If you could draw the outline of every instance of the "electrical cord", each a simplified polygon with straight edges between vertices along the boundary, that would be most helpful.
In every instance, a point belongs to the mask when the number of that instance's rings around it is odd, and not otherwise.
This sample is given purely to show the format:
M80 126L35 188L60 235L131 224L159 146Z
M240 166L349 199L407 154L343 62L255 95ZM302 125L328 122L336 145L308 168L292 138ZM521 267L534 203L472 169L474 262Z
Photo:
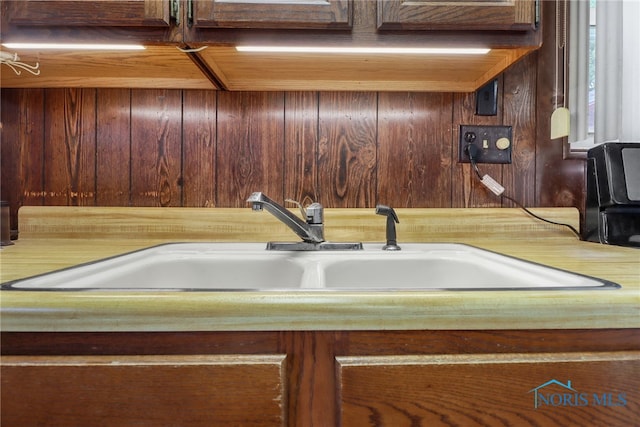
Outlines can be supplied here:
M469 157L472 167L481 183L486 186L489 190L497 196L504 198L512 202L527 214L536 219L547 223L566 227L573 232L576 237L581 241L581 235L572 225L549 220L534 213L527 208L522 204L513 198L503 193L505 189L501 185L488 175L482 176L477 165L476 161L479 150L474 144L469 144L465 147L465 151Z

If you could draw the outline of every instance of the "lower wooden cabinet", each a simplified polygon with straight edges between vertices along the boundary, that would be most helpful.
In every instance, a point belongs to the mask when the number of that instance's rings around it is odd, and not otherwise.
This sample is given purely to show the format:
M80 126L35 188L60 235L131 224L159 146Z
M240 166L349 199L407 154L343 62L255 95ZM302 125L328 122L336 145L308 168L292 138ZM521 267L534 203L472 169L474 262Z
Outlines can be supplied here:
M540 427L640 427L640 329L611 329L603 330L456 331L326 331L78 333L24 333L4 332L0 335L1 427L57 426L168 426L405 427L535 426Z
M284 426L285 356L257 355L231 356L216 355L208 356L13 356L2 358L2 426L26 427L31 426L97 427L106 426Z
M338 372L340 383L339 400L341 427L381 426L406 427L420 426L627 426L639 423L640 358L637 352L593 354L538 354L405 356L338 357Z

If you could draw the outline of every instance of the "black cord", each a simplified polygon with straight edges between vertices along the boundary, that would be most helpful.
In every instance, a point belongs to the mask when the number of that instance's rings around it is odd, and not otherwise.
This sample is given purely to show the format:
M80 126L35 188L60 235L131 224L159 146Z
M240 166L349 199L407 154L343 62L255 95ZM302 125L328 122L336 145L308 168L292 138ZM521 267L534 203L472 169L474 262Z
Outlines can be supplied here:
M465 147L465 152L466 152L469 158L473 168L477 176L480 180L483 180L476 162L476 157L479 151L479 149L474 145L470 143Z
M524 206L514 199L502 193L501 197L505 198L515 204L526 213L531 216L539 220L550 224L562 226L569 228L576 236L580 241L581 237L579 232L571 225L569 224L552 221L539 216L532 212Z
M566 227L572 231L579 240L581 240L581 236L579 232L570 224L562 223L550 220L539 216L531 211L519 202L513 198L503 193L499 196L506 199L510 201L516 205L526 213L534 218L547 223L555 225L562 226ZM465 151L469 157L472 166L478 178L482 181L482 177L476 162L476 158L478 153L478 149L474 144L469 144L465 147Z

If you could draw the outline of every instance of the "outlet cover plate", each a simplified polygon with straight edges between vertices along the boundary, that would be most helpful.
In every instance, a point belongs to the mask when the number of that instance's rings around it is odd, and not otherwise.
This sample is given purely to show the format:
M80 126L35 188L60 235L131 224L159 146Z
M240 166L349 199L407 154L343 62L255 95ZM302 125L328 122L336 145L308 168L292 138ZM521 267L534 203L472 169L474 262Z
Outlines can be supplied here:
M460 125L459 140L459 157L458 161L461 163L471 163L465 149L469 143L476 146L479 150L477 158L477 163L509 164L512 162L511 157L513 141L512 140L512 126L467 125Z

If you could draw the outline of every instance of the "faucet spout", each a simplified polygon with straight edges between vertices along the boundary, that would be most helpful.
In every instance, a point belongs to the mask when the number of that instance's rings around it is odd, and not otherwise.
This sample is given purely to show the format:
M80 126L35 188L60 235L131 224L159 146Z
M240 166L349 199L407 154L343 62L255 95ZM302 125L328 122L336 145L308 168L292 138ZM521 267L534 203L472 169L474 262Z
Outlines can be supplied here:
M246 201L251 204L252 210L257 211L261 211L264 209L286 225L305 242L314 243L320 243L324 241L322 206L318 203L314 203L307 208L306 221L302 220L287 209L274 201L261 192L253 192Z

